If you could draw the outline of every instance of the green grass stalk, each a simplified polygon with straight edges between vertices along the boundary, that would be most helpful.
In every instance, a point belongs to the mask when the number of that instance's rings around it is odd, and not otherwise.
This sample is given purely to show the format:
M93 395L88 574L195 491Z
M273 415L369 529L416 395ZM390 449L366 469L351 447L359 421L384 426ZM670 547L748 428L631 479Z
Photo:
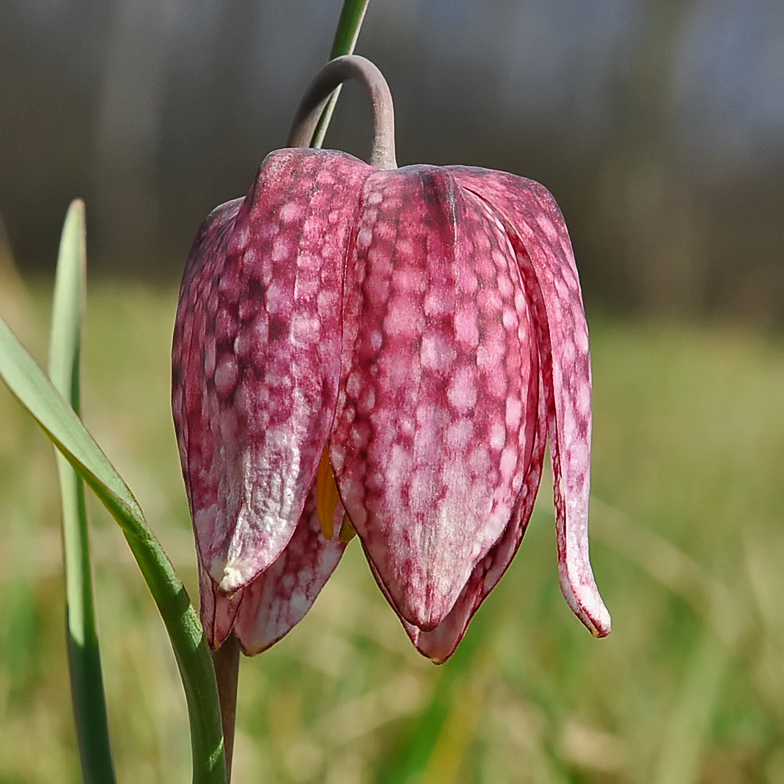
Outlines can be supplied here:
M110 740L95 610L84 483L63 456L57 453L56 458L60 486L62 514L63 559L66 593L66 629L72 700L82 774L85 784L112 784L116 781ZM71 404L75 412L80 411L80 367L82 324L85 300L86 276L85 227L84 204L77 200L70 205L63 229L57 265L49 349L49 374L55 387Z
M185 588L164 551L148 526L136 499L77 416L15 336L4 320L0 318L0 373L12 392L38 423L119 524L155 601L168 632L183 684L189 713L194 784L226 784L226 771L220 706L211 655L198 617Z
M357 42L369 0L345 0L340 15L330 55L330 59L353 53ZM342 86L338 86L333 92L325 106L316 128L311 144L312 148L321 148L322 146L340 94Z

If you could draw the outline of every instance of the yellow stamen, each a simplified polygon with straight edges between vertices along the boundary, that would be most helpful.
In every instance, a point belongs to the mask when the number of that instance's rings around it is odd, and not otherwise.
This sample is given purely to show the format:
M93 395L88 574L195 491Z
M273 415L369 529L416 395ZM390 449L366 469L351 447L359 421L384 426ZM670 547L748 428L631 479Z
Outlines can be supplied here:
M343 543L349 543L356 535L356 531L353 525L347 515L344 515L339 534L339 541Z
M334 532L333 519L335 510L339 502L339 497L330 460L328 449L324 449L317 473L316 493L317 511L322 533L326 539L331 540ZM341 537L343 528L341 525Z

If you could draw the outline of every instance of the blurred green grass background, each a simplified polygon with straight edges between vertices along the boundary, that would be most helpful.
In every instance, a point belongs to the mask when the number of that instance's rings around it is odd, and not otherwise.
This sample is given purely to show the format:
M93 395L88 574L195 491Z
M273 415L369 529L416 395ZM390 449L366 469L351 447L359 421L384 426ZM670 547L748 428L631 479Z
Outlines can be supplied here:
M784 626L779 598L784 594L784 345L779 338L735 326L619 321L591 314L595 410L593 467L592 556L597 580L614 618L613 635L595 641L569 612L558 590L549 474L517 560L477 616L455 657L439 668L417 655L371 579L358 546L352 546L331 582L301 625L268 653L241 662L235 782L381 784L651 782L655 784L784 782ZM52 449L3 386L0 402L0 784L80 781L71 715L65 653L58 500ZM196 599L193 545L169 410L169 349L177 289L95 281L89 286L84 359L85 422L138 497L153 526ZM118 529L97 503L91 503L99 623L111 727L120 782L174 782L190 780L186 707L165 632ZM50 287L41 281L26 287L3 283L0 310L40 360L45 355Z

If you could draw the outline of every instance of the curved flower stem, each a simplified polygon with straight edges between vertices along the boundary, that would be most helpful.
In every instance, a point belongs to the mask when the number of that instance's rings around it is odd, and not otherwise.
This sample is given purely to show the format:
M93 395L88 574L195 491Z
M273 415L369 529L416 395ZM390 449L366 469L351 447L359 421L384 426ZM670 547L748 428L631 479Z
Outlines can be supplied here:
M356 55L346 55L328 62L309 86L299 106L289 135L288 147L305 147L309 146L319 118L330 94L337 86L352 78L361 82L369 91L373 109L374 139L369 163L379 169L396 169L397 165L395 157L394 114L393 102L389 88L379 69L367 59Z
M330 59L353 53L356 45L369 0L344 0L330 55ZM327 102L321 114L310 145L315 148L321 148L342 88L338 86L333 92Z

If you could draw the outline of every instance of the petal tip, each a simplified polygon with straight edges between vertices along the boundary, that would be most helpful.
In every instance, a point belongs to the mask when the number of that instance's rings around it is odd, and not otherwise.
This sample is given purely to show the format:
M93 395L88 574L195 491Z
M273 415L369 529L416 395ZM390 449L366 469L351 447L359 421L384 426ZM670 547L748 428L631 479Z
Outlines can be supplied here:
M589 617L590 625L588 625L589 630L594 638L603 638L609 635L612 629L611 616L604 605L600 603L600 607L594 608L598 611L591 617Z
M586 583L570 581L567 573L563 572L560 580L562 592L570 608L596 639L608 636L611 631L611 616L600 596L594 582Z
M230 597L250 582L254 575L249 573L249 569L243 568L243 564L236 561L215 560L209 571L211 579L216 583L218 589L223 596Z

